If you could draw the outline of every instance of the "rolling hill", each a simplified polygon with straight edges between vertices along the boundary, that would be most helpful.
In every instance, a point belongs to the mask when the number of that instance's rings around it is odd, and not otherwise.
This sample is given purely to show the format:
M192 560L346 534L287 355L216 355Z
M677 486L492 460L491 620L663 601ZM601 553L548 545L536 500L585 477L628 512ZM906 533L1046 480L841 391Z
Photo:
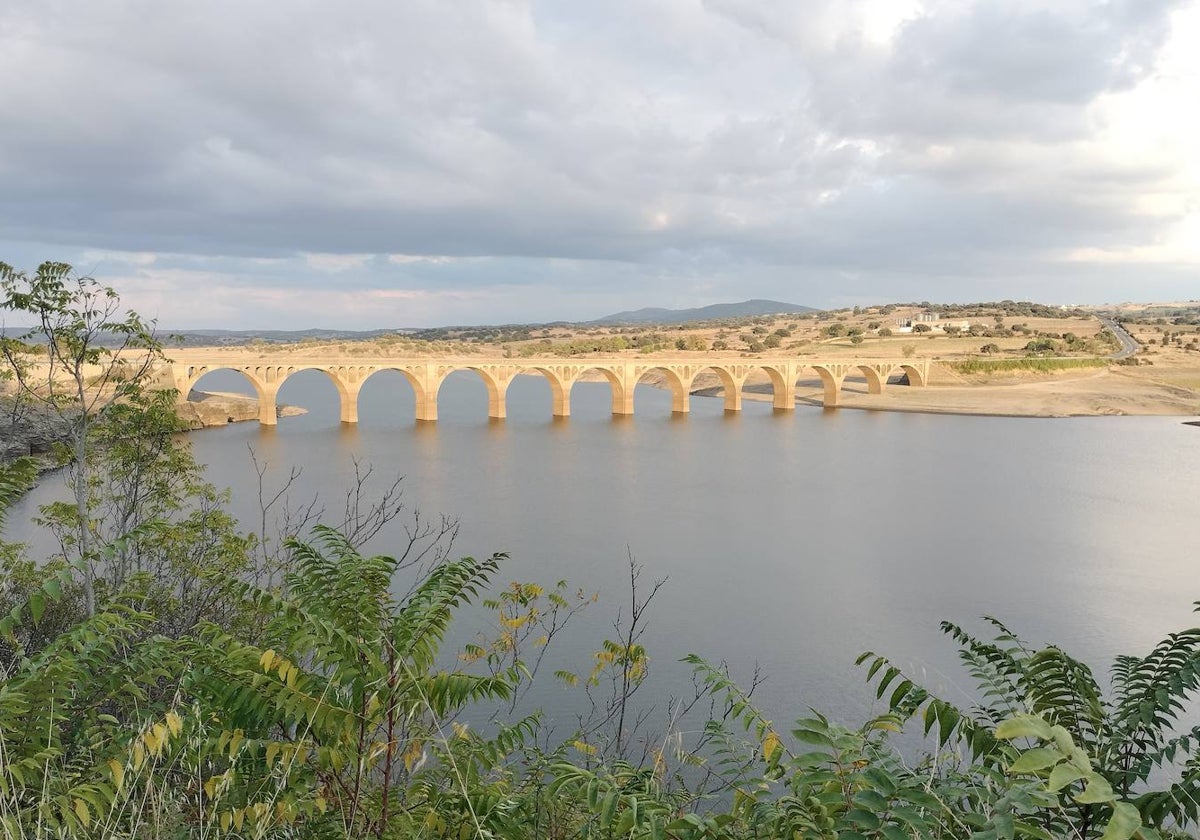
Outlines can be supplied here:
M597 325L620 324L647 324L651 323L676 324L694 321L711 320L783 313L803 313L819 311L811 307L771 300L754 299L735 303L726 303L686 309L644 308L636 310L619 312L588 322Z

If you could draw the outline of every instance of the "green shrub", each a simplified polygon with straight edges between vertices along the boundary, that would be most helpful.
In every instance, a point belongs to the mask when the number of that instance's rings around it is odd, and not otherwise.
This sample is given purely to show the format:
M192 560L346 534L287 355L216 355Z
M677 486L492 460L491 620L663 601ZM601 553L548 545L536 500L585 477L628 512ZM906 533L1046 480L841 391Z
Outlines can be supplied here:
M974 359L958 361L942 362L949 368L959 373L968 374L1014 371L1050 372L1073 369L1105 367L1113 363L1109 360L1092 358L1026 358L1015 359Z

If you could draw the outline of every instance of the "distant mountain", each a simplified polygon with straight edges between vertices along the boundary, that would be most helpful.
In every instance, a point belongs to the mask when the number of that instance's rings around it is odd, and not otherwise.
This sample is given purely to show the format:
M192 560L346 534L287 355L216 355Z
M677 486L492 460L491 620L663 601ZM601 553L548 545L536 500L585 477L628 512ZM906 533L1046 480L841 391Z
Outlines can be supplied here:
M179 346L212 346L227 345L240 346L259 338L270 343L297 343L309 338L320 341L354 340L365 340L387 335L408 334L416 331L408 328L365 330L361 331L328 329L283 330L171 329L156 329L156 337L168 348ZM44 336L35 328L11 328L0 327L0 337L24 337L28 343L44 343ZM124 336L102 334L96 337L96 343L101 346L120 346Z
M238 330L206 329L160 330L159 338L168 346L188 346L241 345L257 338L272 343L294 343L309 339L324 341L349 340L363 340L405 332L405 330L383 329L361 331L325 329L314 328L303 330Z
M724 319L783 313L805 313L819 311L811 307L771 300L756 299L734 303L716 304L703 307L686 309L644 308L632 311L619 312L586 323L601 325L616 324L676 324L695 321Z

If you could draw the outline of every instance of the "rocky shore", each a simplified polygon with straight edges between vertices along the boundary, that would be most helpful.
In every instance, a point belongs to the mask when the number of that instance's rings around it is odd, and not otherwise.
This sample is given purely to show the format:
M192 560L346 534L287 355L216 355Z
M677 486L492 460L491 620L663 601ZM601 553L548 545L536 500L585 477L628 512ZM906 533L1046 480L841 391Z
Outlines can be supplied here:
M259 406L257 398L240 394L217 392L206 392L194 390L189 394L188 401L178 405L177 412L189 428L193 430L259 419ZM305 409L295 406L280 405L278 409L279 417L295 416L306 413Z
M14 412L10 401L0 398L0 465L21 457L30 456L36 458L43 472L59 466L54 450L55 446L68 440L71 432L72 422L70 418L37 406L24 406L20 411ZM190 430L194 430L244 421L256 421L260 418L257 398L238 394L192 391L187 402L177 406L177 412ZM284 417L303 414L307 411L299 406L279 406L279 416Z
M17 458L28 456L34 457L43 471L54 468L58 464L54 454L55 445L66 441L69 437L72 423L70 418L38 407L27 406L14 413L11 402L0 401L0 410L4 411L0 419L0 464L9 462Z

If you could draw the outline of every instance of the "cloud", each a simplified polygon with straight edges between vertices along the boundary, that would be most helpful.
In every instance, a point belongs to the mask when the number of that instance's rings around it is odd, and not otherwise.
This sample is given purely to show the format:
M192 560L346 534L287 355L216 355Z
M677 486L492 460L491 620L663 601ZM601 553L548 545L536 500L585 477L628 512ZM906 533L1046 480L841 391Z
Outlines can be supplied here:
M361 268L371 259L372 254L303 253L302 257L307 266L317 271L324 272L338 273Z
M452 322L526 311L544 317L586 317L636 305L772 296L821 306L851 296L903 297L925 283L924 297L983 298L997 275L1041 278L1042 296L1085 300L1078 285L1094 262L1137 261L1167 265L1144 293L1170 296L1200 257L1186 242L1200 209L1199 128L1192 101L1200 76L1193 48L1200 16L1196 1L911 0L615 0L608 4L542 4L520 0L241 4L226 0L182 8L134 0L68 6L13 0L0 11L0 79L0 110L11 117L0 134L0 223L7 262L71 259L103 276L129 279L130 304L175 305L133 281L152 276L184 295L289 288L306 291L307 309L258 309L273 326L306 310L311 319L370 318L341 293L393 290L428 293L421 317ZM472 309L486 288L494 291L488 308ZM243 318L231 305L212 317Z

